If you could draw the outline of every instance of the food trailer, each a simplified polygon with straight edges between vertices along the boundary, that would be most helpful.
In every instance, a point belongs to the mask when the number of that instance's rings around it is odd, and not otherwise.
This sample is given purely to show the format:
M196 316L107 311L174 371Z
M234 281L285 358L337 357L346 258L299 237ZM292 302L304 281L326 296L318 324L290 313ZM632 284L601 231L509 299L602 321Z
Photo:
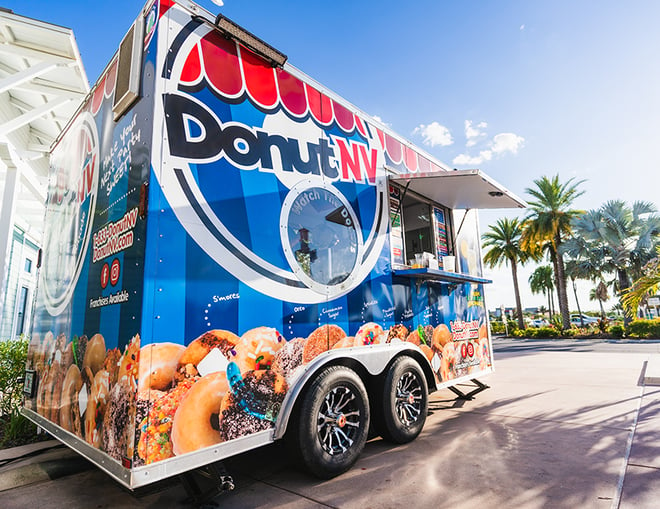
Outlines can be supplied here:
M486 387L479 379L493 371L493 362L479 240L477 209L522 207L525 203L480 171L450 169L290 65L282 53L223 16L215 17L186 0L155 0L145 5L85 102L53 145L44 244L40 259L40 280L26 375L24 415L131 489L210 465L226 458L286 437L309 471L325 479L343 473L356 461L371 431L398 444L415 439L425 423L429 393L446 386L465 399Z

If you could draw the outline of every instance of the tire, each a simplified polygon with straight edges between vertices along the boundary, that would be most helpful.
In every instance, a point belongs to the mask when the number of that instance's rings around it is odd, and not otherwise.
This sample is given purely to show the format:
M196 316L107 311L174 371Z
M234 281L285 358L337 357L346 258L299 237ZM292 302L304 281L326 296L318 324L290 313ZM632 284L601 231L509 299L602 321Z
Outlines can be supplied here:
M428 411L428 391L426 379L418 363L410 357L403 356L396 359L387 372L384 378L380 411L380 422L378 427L382 437L391 442L399 444L407 443L415 439L421 431L425 423Z
M297 455L308 470L319 478L328 479L347 471L356 461L363 449L367 439L370 419L368 395L360 377L351 369L341 366L331 366L320 372L303 397L297 414L298 418L293 429L292 444L297 450Z

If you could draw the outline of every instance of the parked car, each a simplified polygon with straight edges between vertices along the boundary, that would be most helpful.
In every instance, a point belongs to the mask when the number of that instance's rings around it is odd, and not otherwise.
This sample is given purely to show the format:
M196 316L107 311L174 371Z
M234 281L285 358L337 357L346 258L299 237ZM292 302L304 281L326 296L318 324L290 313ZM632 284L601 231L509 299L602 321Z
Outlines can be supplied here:
M547 319L543 318L539 318L537 319L533 319L530 323L530 327L540 328L543 327L549 327L550 325L549 321Z
M598 323L599 318L582 314L582 321L579 314L572 314L570 317L571 325L582 326L582 324L586 325L590 325Z

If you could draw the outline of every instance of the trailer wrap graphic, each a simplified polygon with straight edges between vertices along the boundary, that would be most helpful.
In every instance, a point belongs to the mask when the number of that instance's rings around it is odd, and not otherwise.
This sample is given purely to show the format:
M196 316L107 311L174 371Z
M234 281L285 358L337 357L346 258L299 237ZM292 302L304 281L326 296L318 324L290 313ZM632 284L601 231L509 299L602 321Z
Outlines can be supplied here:
M312 360L325 351L407 341L416 344L432 365L439 385L491 371L492 361L481 285L449 285L392 276L390 253L390 201L386 170L402 173L443 169L297 73L273 68L259 57L226 38L176 4L164 0L144 10L147 23L140 100L115 123L111 108L116 68L112 65L60 146L81 139L74 164L60 148L61 166L72 165L78 178L62 187L67 190L61 201L51 189L41 300L28 362L39 374L37 394L26 406L128 467L140 467L274 428L286 396ZM473 275L481 275L470 254L478 253L478 232L466 224L456 255ZM57 258L50 251L60 245ZM55 240L62 230L68 237Z

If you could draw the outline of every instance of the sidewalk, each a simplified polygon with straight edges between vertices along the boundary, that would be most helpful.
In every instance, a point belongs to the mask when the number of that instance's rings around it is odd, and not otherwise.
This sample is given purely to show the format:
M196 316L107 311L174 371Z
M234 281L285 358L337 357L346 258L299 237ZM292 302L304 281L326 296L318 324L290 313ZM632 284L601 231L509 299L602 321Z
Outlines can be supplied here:
M654 386L654 360L660 353L639 352L607 344L604 352L585 347L535 350L529 341L523 349L496 351L496 372L483 380L492 387L470 401L457 401L447 389L432 395L428 421L420 437L410 444L394 446L379 439L372 440L353 469L338 478L322 482L305 475L282 459L280 446L273 445L227 460L227 467L236 480L236 490L215 499L220 507L260 508L265 507L307 508L312 507L367 508L440 508L467 509L476 507L555 508L592 508L657 509L660 498L660 386ZM184 507L186 493L174 478L157 492L136 498L95 467L63 446L0 466L0 508L25 507L39 500L38 507ZM0 451L2 458L30 449Z

